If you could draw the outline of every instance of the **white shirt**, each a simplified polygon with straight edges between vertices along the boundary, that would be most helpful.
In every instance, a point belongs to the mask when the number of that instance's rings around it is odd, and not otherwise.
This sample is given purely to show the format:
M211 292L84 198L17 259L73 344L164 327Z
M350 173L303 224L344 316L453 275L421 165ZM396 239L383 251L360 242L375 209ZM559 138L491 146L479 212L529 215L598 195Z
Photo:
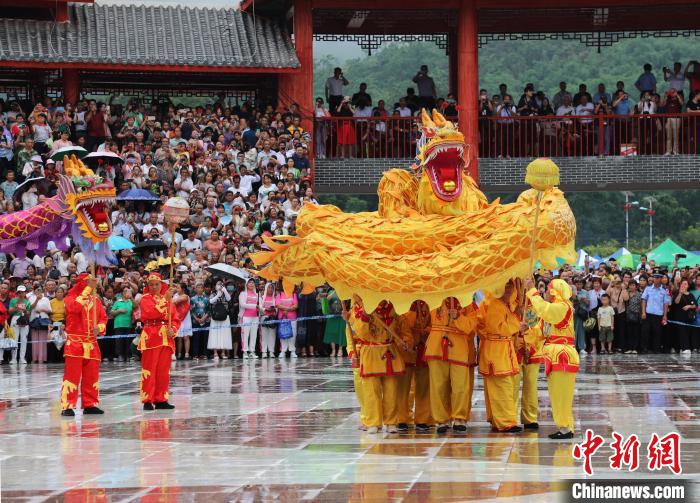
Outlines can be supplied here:
M271 158L275 158L279 164L284 164L286 160L283 154L281 154L272 150L266 152L263 150L257 154L257 158L256 163L259 166L262 160L263 166L267 166Z
M164 226L158 223L154 224L149 223L145 225L144 224L142 231L143 236L145 237L149 237L152 229L156 227L159 231L159 235L163 235L164 231Z
M581 116L589 116L593 115L594 107L593 103L588 103L586 104L579 104L576 108L576 115ZM593 119L580 119L581 123L591 123Z
M70 260L65 260L61 254L55 261L58 269L61 276L67 276L69 275L68 270L68 265L70 262Z
M175 186L180 186L176 194L181 197L187 199L189 196L192 188L194 188L194 183L191 177L183 179L179 177L174 181Z
M180 246L183 240L183 238L181 234L177 232L175 232L175 244L176 252L179 251ZM164 243L170 247L171 243L171 236L169 231L164 233L162 239Z
M590 311L598 307L600 297L605 294L605 290L601 289L597 291L594 289L592 289L588 292L589 296L589 304L588 309Z
M49 313L52 312L51 308L50 299L44 294L29 315L29 320L30 322L39 317L44 318L49 318ZM30 304L33 304L36 299L36 295L32 292L27 292L27 300L29 300ZM39 310L45 311L47 312L38 312Z
M372 113L372 111L371 107L367 106L363 108L358 107L355 109L354 116L357 118L367 118L371 117ZM367 122L365 121L356 121L359 122Z
M682 71L676 74L671 72L666 80L669 82L669 87L677 90L678 91L682 92L685 82L685 76Z
M343 95L343 89L345 85L344 80L336 78L334 76L327 78L325 86L328 91L329 96L339 96Z
M252 184L260 181L261 180L260 176L256 174L252 175L248 174L249 175L242 175L241 177L240 188L247 192L247 194L251 193L253 189Z
M562 105L557 108L556 115L559 116L572 115L575 109L571 106Z
M189 257L190 253L194 257L194 251L202 249L202 244L201 240L195 238L191 240L188 238L181 243L181 247L187 251Z
M76 273L80 274L87 271L89 264L89 262L86 256L83 252L77 252L74 256L76 267Z
M507 118L516 115L516 110L515 106L511 104L506 105L502 104L498 106L496 112L499 117L505 118L506 119L499 119L498 122L501 123L510 123L514 120Z

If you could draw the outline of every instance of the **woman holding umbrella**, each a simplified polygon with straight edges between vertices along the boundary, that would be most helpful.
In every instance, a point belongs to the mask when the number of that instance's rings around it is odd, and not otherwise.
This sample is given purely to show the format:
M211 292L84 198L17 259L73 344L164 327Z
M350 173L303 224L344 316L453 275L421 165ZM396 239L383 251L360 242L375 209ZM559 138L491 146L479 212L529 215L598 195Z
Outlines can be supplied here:
M231 297L224 285L223 281L219 280L216 284L215 290L209 300L211 307L212 319L210 324L208 344L208 349L214 351L214 359L217 360L220 356L223 360L227 358L226 351L232 349L232 340L230 326L231 324L228 313L229 309L228 305Z

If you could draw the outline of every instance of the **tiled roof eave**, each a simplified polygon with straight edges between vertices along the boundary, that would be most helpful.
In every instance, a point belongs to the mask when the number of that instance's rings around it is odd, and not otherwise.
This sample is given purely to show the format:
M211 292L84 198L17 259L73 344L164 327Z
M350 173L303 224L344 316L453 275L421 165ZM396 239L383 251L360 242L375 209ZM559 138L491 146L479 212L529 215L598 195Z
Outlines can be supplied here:
M116 65L226 67L273 69L299 69L299 62L289 37L274 22L231 9L207 9L186 7L144 6L89 4L69 4L69 23L59 24L47 21L0 19L0 62L22 61L55 64ZM146 24L151 28L144 31Z

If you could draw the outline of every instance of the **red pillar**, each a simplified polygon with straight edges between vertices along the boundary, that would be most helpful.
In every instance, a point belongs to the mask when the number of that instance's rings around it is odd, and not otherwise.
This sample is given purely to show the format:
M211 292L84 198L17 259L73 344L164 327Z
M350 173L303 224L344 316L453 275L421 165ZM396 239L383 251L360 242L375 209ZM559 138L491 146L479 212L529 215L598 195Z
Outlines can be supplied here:
M280 105L287 106L294 101L299 104L303 120L303 127L310 130L312 126L313 106L313 37L312 14L312 0L294 0L294 39L296 52L300 63L300 71L295 73L281 74L278 81L278 100Z
M469 173L478 183L478 111L477 107L478 97L478 30L476 0L462 0L458 18L457 66L458 70L458 79L459 129L464 135L466 143L469 147L468 151Z
M68 4L67 0L59 3L57 0L56 5L55 20L59 23L63 23L68 22Z
M79 71L76 69L63 69L63 95L64 103L70 103L74 105L80 100L80 80Z

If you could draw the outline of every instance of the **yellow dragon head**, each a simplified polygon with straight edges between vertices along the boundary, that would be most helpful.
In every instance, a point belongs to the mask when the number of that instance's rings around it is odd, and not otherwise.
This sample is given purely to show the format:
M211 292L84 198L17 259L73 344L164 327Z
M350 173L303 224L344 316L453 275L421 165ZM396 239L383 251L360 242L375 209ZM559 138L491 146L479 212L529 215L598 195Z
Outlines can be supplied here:
M114 203L116 195L114 185L98 176L74 155L70 157L65 156L63 162L65 175L59 175L57 204L61 206L60 213L65 218L74 218L77 226L85 237L97 242L106 241L113 231L108 211L108 205Z
M432 111L432 118L424 108L421 113L422 121L422 135L418 143L418 152L416 158L416 168L418 174L423 174L428 177L434 194L442 201L450 202L456 200L462 192L462 177L465 167L465 141L463 135L452 122L446 120L443 115L435 110Z

